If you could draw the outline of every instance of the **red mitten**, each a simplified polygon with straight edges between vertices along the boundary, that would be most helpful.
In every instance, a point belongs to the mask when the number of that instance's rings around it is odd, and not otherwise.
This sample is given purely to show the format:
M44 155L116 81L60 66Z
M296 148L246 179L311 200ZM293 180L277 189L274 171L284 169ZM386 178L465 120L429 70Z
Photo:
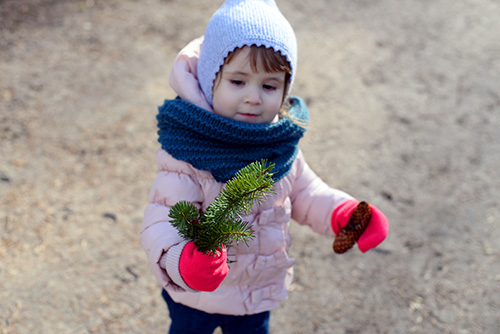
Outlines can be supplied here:
M229 269L227 263L227 251L225 247L218 249L215 255L204 254L197 249L192 240L186 244L180 256L179 263L179 271L185 283L191 288L195 290L211 292L217 289L228 273Z
M389 230L389 223L387 218L378 208L371 204L369 204L371 211L371 218L367 227L357 242L359 248L363 253L377 246L387 237ZM343 202L335 208L331 218L331 225L335 234L338 234L341 229L347 225L352 214L359 202L355 200L351 199Z

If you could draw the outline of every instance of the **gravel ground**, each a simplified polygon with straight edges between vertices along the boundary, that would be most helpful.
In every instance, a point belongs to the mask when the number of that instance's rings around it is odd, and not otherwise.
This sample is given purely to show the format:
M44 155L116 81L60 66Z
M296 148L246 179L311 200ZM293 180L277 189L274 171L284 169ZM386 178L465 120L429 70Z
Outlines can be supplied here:
M500 4L494 0L308 1L278 0L281 10L295 28L299 44L299 66L293 92L308 101L313 123L301 144L310 165L329 184L377 205L388 215L392 226L388 239L376 250L363 254L356 249L339 256L331 252L332 241L294 224L292 254L297 258L295 282L287 302L272 314L271 333L500 333L500 281L500 38ZM177 51L192 39L202 34L209 17L222 1L164 0L95 0L79 1L47 0L0 0L0 333L166 333L169 323L168 314L139 242L139 230L150 187L155 176L156 107L174 94L168 87L169 68Z

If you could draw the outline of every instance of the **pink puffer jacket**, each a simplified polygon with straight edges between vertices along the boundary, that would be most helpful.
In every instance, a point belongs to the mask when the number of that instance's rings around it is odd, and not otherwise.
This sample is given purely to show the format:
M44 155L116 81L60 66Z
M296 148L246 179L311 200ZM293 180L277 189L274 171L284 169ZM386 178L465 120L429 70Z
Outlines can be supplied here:
M183 241L169 222L168 214L171 206L181 200L189 200L205 210L220 192L224 184L215 181L209 172L197 170L189 164L175 159L161 148L157 154L157 164L159 171L149 195L149 204L146 209L141 230L141 243L145 250L152 269L159 282L176 302L210 313L216 313L238 315L253 314L277 308L280 301L287 299L287 292L292 280L294 259L287 256L290 244L289 223L291 218L301 224L309 225L313 230L323 235L334 236L330 223L332 212L339 203L352 197L343 192L329 187L309 168L300 150L290 172L275 184L276 193L243 219L252 224L257 238L249 242L248 246L243 243L229 247L228 258L231 262L229 273L217 290L213 292L192 292L186 291L174 283L167 273L159 264L161 257L173 246Z

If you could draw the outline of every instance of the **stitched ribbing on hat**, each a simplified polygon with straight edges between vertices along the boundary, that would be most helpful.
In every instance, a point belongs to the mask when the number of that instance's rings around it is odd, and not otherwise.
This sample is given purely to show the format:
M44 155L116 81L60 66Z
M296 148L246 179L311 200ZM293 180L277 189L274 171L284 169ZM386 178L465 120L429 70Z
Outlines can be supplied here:
M245 123L222 117L177 98L173 100L166 100L163 106L158 108L159 112L157 116L159 141L163 149L169 153L175 158L189 163L199 170L209 171L218 182L225 182L232 178L239 170L251 163L263 159L275 164L275 180L282 179L290 170L298 151L297 144L307 129L299 124L307 123L309 119L307 109L300 98L291 98L289 116L294 118L301 123L293 122L290 118L285 117L274 123L264 124Z

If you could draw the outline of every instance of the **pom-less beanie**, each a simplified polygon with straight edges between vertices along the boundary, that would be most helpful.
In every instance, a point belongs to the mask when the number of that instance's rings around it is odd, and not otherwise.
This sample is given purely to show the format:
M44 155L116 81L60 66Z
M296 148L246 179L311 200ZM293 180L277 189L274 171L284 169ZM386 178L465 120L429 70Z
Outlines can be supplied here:
M207 26L197 67L197 74L201 88L209 103L213 106L213 84L219 70L228 54L237 48L254 45L273 49L280 52L288 61L291 67L290 88L293 81L297 62L297 44L294 32L290 24L279 10L274 0L226 0L224 4L215 12Z

